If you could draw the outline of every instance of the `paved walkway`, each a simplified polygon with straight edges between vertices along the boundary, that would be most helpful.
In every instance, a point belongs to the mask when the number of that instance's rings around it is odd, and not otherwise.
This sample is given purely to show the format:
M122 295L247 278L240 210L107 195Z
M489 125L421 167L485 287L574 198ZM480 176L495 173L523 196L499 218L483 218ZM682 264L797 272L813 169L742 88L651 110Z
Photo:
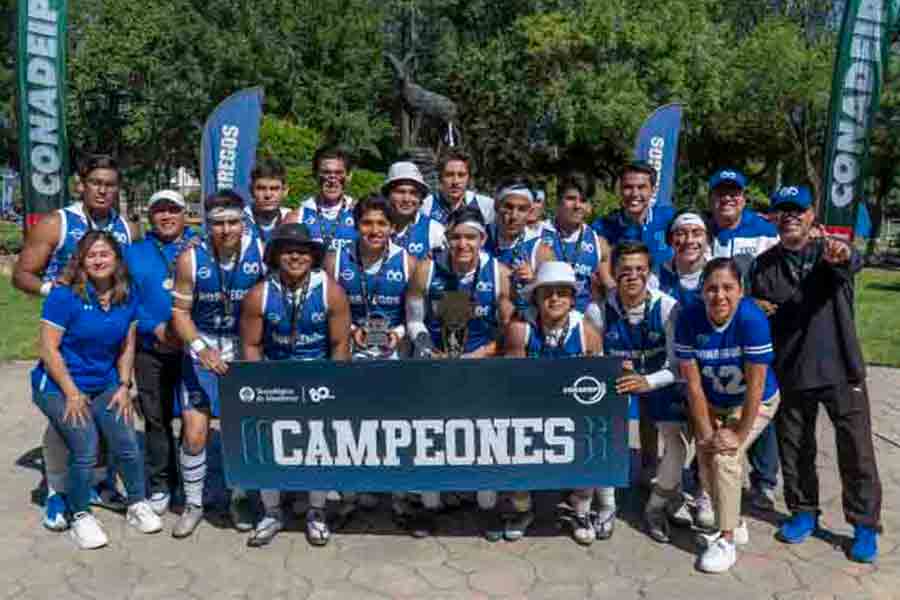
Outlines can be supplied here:
M872 368L869 383L873 401L876 448L885 489L884 526L881 560L877 566L863 566L847 561L841 547L852 533L842 517L832 432L826 418L820 419L820 469L825 503L823 522L830 533L791 548L773 540L774 524L785 509L779 502L778 514L748 516L752 540L729 575L711 576L697 572L690 534L679 534L674 545L657 545L639 530L640 494L626 490L619 503L624 507L613 540L584 549L556 531L552 521L552 495L541 499L545 516L536 523L534 534L520 542L489 544L476 536L470 513L450 513L442 518L443 536L415 541L392 528L387 508L358 516L323 549L307 546L298 519L267 548L256 550L245 547L245 537L217 523L204 523L193 537L179 542L168 536L175 515L165 517L166 533L144 537L125 525L122 516L98 510L112 541L105 550L78 552L66 536L46 531L40 526L40 442L44 421L29 401L27 364L0 365L0 557L0 598L78 598L104 600L156 598L194 598L201 600L236 598L294 599L299 598L546 598L556 600L571 598L728 598L826 599L900 598L900 553L896 533L900 520L900 371Z

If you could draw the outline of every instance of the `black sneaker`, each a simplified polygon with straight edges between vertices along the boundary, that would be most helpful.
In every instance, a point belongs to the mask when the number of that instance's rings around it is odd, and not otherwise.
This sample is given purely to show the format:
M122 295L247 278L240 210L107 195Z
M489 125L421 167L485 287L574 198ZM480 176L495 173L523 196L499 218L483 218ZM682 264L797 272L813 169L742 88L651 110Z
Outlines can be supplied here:
M478 510L478 518L479 526L486 540L490 542L497 542L502 538L505 532L505 523L498 512L494 510Z
M423 509L419 511L406 520L406 528L414 538L425 538L431 536L436 529L436 516L432 510Z

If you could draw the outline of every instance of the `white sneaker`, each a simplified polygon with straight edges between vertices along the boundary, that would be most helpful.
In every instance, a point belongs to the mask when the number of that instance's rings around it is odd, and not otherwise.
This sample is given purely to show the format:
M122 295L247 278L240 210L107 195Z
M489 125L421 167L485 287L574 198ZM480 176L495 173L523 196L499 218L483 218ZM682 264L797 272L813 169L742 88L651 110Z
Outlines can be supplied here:
M126 515L126 522L141 532L147 534L159 532L162 528L162 522L160 518L152 508L148 501L143 500L129 506Z
M696 526L701 529L712 530L716 529L716 523L715 514L712 506L711 497L705 493L701 493L696 497L695 502L696 511L695 522Z
M154 513L161 516L167 512L170 504L171 497L169 493L163 492L153 492L149 499L149 503Z
M78 512L73 518L71 525L70 537L73 539L80 549L94 549L102 547L108 544L108 539L99 522L91 513L85 512Z
M723 573L727 571L736 563L737 557L735 544L728 541L720 536L710 547L705 550L700 558L698 568L702 571L709 573Z
M749 532L745 521L743 519L737 528L733 529L733 541L735 545L740 546L749 544ZM710 548L721 536L721 531L717 531L709 533L699 532L696 538L696 544L702 548Z

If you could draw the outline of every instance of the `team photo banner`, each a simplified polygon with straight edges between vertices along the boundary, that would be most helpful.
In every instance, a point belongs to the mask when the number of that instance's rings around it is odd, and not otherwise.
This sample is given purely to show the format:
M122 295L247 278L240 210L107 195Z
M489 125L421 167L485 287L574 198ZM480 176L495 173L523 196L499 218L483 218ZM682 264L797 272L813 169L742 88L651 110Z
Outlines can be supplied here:
M227 375L220 379L221 426L226 482L246 489L394 491L407 490L535 490L627 485L629 472L628 398L616 394L614 381L621 373L621 361L609 358L577 358L569 359L507 359L435 361L301 362L294 361L232 362Z
M219 190L232 188L249 203L250 174L255 163L262 114L263 92L262 87L253 87L236 92L221 102L207 119L203 130L201 152L201 184L204 198Z
M27 226L35 224L43 214L67 205L68 188L67 183L69 156L65 120L67 8L66 0L18 0L17 51L17 94L21 183Z

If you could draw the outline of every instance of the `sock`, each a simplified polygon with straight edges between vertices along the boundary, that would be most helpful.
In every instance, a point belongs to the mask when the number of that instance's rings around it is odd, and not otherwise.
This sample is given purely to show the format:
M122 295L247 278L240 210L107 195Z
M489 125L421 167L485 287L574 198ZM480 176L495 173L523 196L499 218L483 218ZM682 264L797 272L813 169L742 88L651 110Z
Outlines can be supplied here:
M186 503L196 506L203 506L202 497L207 468L206 461L206 452L204 448L199 454L193 455L187 453L186 449L182 446L180 453L180 459L181 471Z
M476 498L479 509L484 510L491 510L495 508L497 500L497 494L495 491L485 490L476 491Z
M601 487L596 489L596 493L598 500L599 508L610 510L616 508L615 491L615 487Z
M575 512L579 515L585 515L589 513L591 509L592 499L592 490L589 489L585 490L576 490L571 493L569 497L569 502Z
M421 498L423 506L428 510L439 510L441 506L440 492L421 492Z
M281 514L281 495L279 490L261 490L260 493L261 500L266 514Z
M327 497L327 492L323 491L309 491L309 507L316 509L323 509L326 507Z

